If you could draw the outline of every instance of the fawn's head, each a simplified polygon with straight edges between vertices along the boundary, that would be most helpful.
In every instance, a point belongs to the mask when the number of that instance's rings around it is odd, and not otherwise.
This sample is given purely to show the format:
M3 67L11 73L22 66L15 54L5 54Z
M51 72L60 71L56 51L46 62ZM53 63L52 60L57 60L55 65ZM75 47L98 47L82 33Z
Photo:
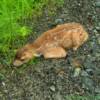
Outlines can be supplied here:
M15 56L13 64L15 66L19 66L27 62L31 59L35 57L36 56L35 51L32 47L33 46L30 46L29 44L27 45L22 48L18 50Z

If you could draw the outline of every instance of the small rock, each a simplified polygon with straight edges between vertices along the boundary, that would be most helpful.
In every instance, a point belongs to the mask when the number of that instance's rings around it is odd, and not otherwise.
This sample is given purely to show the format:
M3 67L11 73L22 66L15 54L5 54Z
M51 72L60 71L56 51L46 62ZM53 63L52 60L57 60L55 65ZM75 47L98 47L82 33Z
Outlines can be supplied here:
M55 86L52 85L50 88L51 91L55 92Z
M95 29L92 31L95 33L97 33L97 30Z
M62 24L63 23L63 19L56 19L55 22L57 24Z
M74 77L80 76L79 75L81 71L81 68L79 67L77 68L75 68Z
M96 30L100 30L100 27L98 26L97 25Z
M5 82L2 82L2 85L5 86L6 85Z

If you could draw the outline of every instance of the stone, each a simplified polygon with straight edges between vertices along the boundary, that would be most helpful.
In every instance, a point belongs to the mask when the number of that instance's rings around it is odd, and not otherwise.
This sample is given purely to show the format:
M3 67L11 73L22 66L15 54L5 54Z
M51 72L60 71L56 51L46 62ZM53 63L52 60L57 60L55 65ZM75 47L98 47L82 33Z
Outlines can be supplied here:
M51 91L55 92L55 86L53 84L50 88Z
M55 20L55 24L62 24L63 23L63 19L59 19L61 18Z

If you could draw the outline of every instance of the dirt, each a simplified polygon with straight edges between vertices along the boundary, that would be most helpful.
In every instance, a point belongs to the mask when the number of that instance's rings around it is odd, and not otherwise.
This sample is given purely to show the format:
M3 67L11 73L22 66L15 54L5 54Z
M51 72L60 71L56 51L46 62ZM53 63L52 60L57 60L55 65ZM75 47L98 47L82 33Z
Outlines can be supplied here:
M11 68L7 68L6 73L5 75L1 74L0 75L0 100L76 100L76 96L78 100L100 100L100 6L96 5L97 3L98 5L99 0L95 1L96 0L65 0L64 6L60 8L58 8L56 13L54 16L50 16L47 9L45 7L44 11L43 16L38 18L38 19L39 20L34 23L35 26L30 26L34 28L33 29L34 34L31 34L31 36L29 36L28 41L32 41L33 40L43 32L59 24L70 22L78 22L84 25L89 34L89 40L81 47L75 52L74 53L71 49L69 52L67 57L66 58L58 59L51 59L45 60L43 57L36 59L35 63L30 63L26 64L20 68ZM78 61L79 64L80 62L81 70L81 71L79 75L75 77L74 75L75 69L75 63L73 63L74 60ZM82 98L81 99L77 97L78 96L82 96ZM31 24L32 20L28 22ZM0 70L2 67L2 65L0 65Z

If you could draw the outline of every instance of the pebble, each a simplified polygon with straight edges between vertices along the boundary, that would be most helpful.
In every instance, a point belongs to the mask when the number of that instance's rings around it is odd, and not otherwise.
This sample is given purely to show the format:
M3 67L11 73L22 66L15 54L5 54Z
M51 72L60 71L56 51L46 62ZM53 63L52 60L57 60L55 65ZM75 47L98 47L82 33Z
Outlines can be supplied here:
M80 76L79 75L81 71L81 68L75 68L74 75L74 77Z
M55 92L55 86L53 84L50 88L51 91Z
M5 82L2 82L2 85L5 86L6 85Z
M62 24L63 23L63 19L59 19L61 18L55 20L56 25L57 24Z
M94 33L98 33L96 29L93 30Z

